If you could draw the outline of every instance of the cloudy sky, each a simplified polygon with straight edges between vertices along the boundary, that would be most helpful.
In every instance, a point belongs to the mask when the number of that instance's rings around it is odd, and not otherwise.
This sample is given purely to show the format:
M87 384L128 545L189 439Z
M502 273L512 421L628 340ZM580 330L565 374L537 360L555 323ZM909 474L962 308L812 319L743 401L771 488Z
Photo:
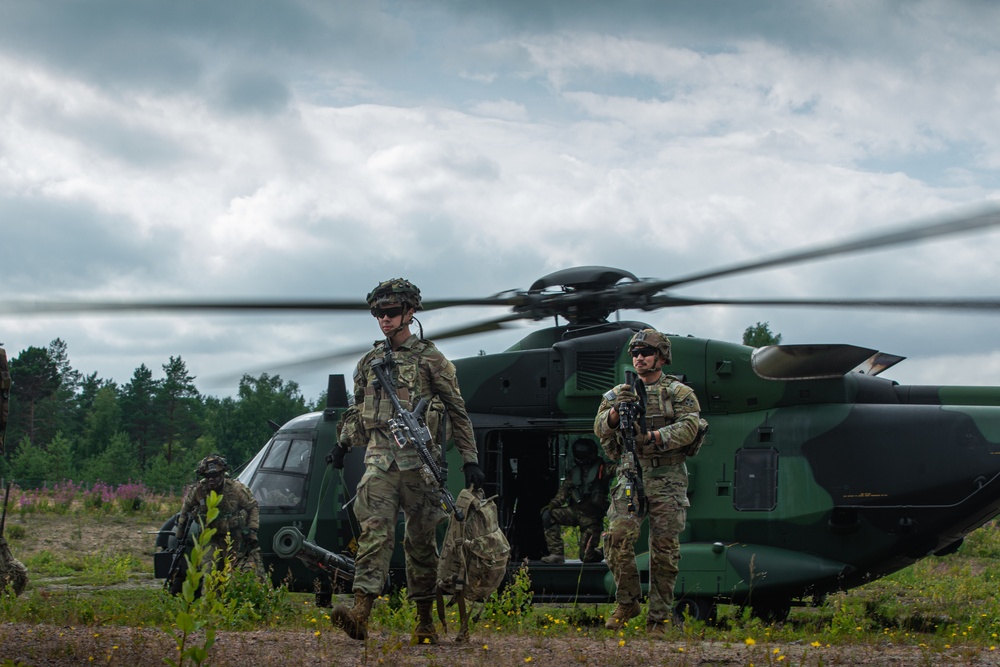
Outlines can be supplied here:
M1000 36L1000 5L991 2L843 0L818 3L721 1L311 1L0 1L0 298L93 300L226 298L361 299L379 280L405 275L430 298L484 296L529 285L548 272L579 265L614 265L644 277L668 278L870 234L1000 200ZM379 332L368 314L287 314L279 315L0 316L0 339L10 355L63 338L75 369L124 383L141 363L159 373L170 356L182 356L203 392L225 396L236 388L214 377L281 368L281 362L374 341ZM1000 384L999 314L728 307L701 307L622 314L676 333L739 341L745 327L764 320L789 343L851 343L909 357L885 375L904 383ZM677 294L720 297L945 297L997 295L1000 229L692 284ZM451 358L505 349L538 323L440 344ZM351 372L353 360L278 371L311 398L319 394L329 372ZM427 334L501 314L501 310L464 308L430 312L421 318Z

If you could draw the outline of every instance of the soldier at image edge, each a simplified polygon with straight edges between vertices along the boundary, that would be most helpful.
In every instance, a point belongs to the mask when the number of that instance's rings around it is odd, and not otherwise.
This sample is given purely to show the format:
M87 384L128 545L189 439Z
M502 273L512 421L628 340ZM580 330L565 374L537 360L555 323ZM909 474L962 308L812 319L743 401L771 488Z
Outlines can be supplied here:
M368 621L372 606L387 580L398 512L404 513L404 543L407 592L416 605L417 621L412 639L414 643L438 643L431 609L436 596L438 557L435 535L436 528L446 517L438 491L421 472L422 462L414 446L398 447L387 422L394 417L394 408L383 386L376 390L373 363L381 363L389 355L393 360L391 371L401 405L412 411L422 397L430 400L424 417L433 439L428 451L435 460L443 462L442 447L451 433L462 459L466 487L479 488L486 479L479 465L472 424L459 389L454 365L429 341L409 331L416 311L422 308L420 290L408 280L400 278L380 282L365 298L383 336L358 363L354 375L354 403L345 412L339 424L339 443L329 455L333 467L343 469L345 455L355 447L365 447L365 471L358 485L354 510L361 527L355 563L353 608L338 604L331 612L331 622L357 641L368 636Z
M680 556L679 536L684 528L689 501L687 497L688 472L685 463L689 449L698 439L702 426L699 403L692 389L673 377L662 372L662 366L671 363L670 340L660 332L647 328L638 332L631 338L628 346L636 373L644 386L646 396L645 415L646 431L635 433L635 453L644 486L644 506L649 519L649 602L646 629L650 637L663 636L669 623L680 623L673 610L673 590L678 571ZM604 537L604 554L616 585L616 608L606 622L607 629L618 629L641 613L641 587L635 556L635 548L644 514L643 510L629 511L633 507L627 496L621 463L608 514L609 524ZM620 384L604 394L593 427L611 461L620 461L623 456L623 435L619 429L621 413L639 400L637 392L627 384Z
M15 597L19 596L26 586L28 581L28 572L23 563L14 557L5 538L4 532L10 484L9 482L4 493L2 513L0 520L0 596L6 595L9 591ZM4 440L8 420L9 398L12 383L5 349L0 345L0 455L4 455Z

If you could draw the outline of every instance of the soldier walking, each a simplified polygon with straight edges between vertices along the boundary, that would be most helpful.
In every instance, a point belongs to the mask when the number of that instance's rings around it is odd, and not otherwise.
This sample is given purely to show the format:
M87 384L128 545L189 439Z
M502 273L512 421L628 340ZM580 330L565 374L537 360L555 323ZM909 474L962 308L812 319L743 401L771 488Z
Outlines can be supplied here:
M429 449L432 458L440 460L446 432L450 429L462 458L466 486L481 487L485 476L480 468L472 425L459 390L454 365L430 342L410 332L415 312L423 307L418 287L401 278L380 282L366 299L384 337L358 362L354 375L354 402L341 419L339 443L329 455L334 468L343 468L345 455L354 447L365 447L365 472L358 485L354 510L362 529L355 561L354 607L336 606L331 612L331 622L356 640L367 638L369 617L374 599L380 594L387 579L398 512L402 510L405 522L404 550L408 596L417 604L417 623L413 636L413 643L437 643L431 606L436 596L438 556L434 529L446 518L437 489L421 474L422 462L415 448L398 446L387 424L395 412L384 387L376 386L372 364L382 362L390 351L394 362L391 371L400 403L411 412L422 397L430 401L424 418L434 439Z

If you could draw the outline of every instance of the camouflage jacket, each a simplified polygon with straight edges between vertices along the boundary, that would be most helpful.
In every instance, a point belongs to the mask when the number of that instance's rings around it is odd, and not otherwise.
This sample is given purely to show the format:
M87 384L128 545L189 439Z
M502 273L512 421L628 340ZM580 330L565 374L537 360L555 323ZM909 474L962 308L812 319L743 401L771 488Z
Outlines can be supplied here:
M454 365L430 342L413 335L392 353L395 364L393 375L400 404L412 411L422 397L431 399L424 417L433 439L430 454L436 459L441 458L441 444L453 437L464 463L479 463L472 424L459 389ZM376 391L374 387L375 376L370 363L384 356L386 341L380 341L359 361L354 374L354 403L345 413L340 423L340 442L350 447L366 447L365 463L387 471L394 461L400 470L419 469L422 463L414 447L398 447L388 427L388 422L394 415L392 404L384 390Z
M259 511L258 504L249 488L238 480L225 478L218 507L220 515L208 527L217 529L215 539L222 540L227 532L239 532L244 528L255 530L259 529ZM198 517L204 521L206 509L206 500L211 490L206 480L200 479L185 495L177 527L178 535L182 532L189 513L195 511Z
M548 505L555 507L567 507L587 509L598 509L603 512L607 507L609 503L608 497L610 481L616 474L616 464L601 460L588 464L578 464L573 466L567 471L566 476L558 491Z
M662 444L643 443L637 447L637 452L644 474L657 475L656 468L665 463L671 464L682 463L684 459L683 449L695 441L698 435L700 424L700 405L693 390L673 376L663 374L656 382L646 386L647 403L646 408L646 424L649 431L657 430L662 438ZM608 424L610 409L615 405L619 393L625 385L620 384L603 397L594 424L594 431L601 439L601 444L608 457L617 462L621 458L623 445L620 432Z

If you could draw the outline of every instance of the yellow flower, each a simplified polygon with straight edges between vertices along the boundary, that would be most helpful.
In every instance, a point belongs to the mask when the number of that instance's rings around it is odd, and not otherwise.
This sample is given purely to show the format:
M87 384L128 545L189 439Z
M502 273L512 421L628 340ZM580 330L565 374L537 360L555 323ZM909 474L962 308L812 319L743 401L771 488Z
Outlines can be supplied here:
M749 637L745 639L745 644L748 646L754 646L757 642L752 638Z
M321 633L319 630L317 630L313 633L315 637L320 637Z
M524 659L524 661L527 663L531 662L533 657L529 656Z
M685 650L685 648L683 647L678 647L678 651L680 652L684 652Z
M773 654L777 654L780 653L780 649L778 648L776 648L772 650Z
M811 646L815 648L816 647L820 647L821 645L822 644L818 641L815 641L811 643Z
M621 639L618 643L619 647L623 647L625 644L626 643L624 639Z
M489 650L489 648L488 644L484 644L482 648L484 649L482 650Z

